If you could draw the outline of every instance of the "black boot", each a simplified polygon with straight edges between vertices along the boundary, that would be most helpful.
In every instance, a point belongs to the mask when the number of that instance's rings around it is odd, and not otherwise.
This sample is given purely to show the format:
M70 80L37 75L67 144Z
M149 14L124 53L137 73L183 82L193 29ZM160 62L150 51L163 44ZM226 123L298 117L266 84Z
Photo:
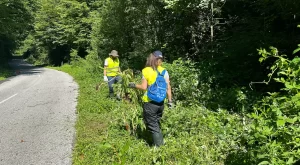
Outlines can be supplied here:
M162 133L152 133L152 135L154 146L158 147L164 144L163 140L163 136Z

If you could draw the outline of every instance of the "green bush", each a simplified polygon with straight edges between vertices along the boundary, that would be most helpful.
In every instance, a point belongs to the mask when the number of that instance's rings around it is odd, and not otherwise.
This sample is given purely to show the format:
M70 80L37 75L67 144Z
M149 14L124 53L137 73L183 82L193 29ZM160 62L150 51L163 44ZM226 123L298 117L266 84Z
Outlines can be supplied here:
M226 109L230 111L244 113L242 112L251 111L253 104L260 96L256 93L245 87L234 86L227 88L218 86L218 84L213 81L213 74L209 74L199 69L203 64L196 63L189 60L177 59L172 64L166 63L164 64L170 75L172 90L175 101L180 101L186 105L193 105L200 104L213 110L222 109Z
M208 87L209 89L209 84L200 84L199 81L199 74L200 76L199 70L196 69L196 63L193 62L189 60L177 59L179 60L174 60L172 64L165 63L164 66L168 71L169 72L172 89L173 94L174 96L174 100L179 101L184 101L185 104L196 104L198 103L205 98L207 94L206 94Z
M10 66L4 65L2 66L0 66L0 81L3 80L4 80L10 76L14 75L13 74L13 71L8 67Z
M259 52L262 56L260 59L261 62L265 61L270 58L276 59L271 68L271 73L269 74L270 80L274 74L278 75L273 79L277 82L284 84L285 87L280 92L274 93L269 93L269 96L264 98L263 100L254 107L254 112L248 116L253 120L248 131L248 135L246 148L249 154L256 163L263 164L271 164L275 165L288 164L293 164L300 159L300 154L299 150L300 144L300 116L299 112L300 108L300 58L296 57L291 60L288 60L285 55L278 55L278 52L276 48L271 47L271 51L269 52L264 49L260 49Z

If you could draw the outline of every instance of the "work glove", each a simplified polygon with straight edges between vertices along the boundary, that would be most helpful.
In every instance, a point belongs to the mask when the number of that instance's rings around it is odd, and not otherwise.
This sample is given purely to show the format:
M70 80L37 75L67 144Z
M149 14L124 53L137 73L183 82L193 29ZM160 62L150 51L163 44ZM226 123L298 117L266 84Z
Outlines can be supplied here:
M173 104L172 101L168 101L168 105L167 103L169 109L172 109L173 108Z
M104 81L107 82L108 82L108 80L107 76L104 76Z
M131 81L128 85L129 88L136 88L136 84L132 82Z

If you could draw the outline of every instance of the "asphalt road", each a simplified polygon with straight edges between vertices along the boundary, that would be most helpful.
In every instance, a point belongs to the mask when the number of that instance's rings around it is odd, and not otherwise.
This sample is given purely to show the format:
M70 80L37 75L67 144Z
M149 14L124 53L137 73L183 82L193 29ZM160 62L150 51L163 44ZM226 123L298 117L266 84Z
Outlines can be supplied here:
M50 164L57 165L67 165L72 164L72 150L75 137L75 124L76 116L75 112L77 103L78 87L71 76L65 73L58 71L40 67L34 67L26 63L20 60L13 60L11 64L16 70L20 70L20 74L0 83L0 165L46 165Z

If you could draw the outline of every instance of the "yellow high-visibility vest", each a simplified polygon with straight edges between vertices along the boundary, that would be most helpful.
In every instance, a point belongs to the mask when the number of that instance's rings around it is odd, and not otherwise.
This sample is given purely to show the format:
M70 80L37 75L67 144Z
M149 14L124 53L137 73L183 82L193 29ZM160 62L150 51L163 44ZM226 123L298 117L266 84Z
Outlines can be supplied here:
M118 58L114 60L112 58L108 57L107 59L106 57L107 62L108 62L106 70L106 75L109 76L117 76L119 72L119 60Z

